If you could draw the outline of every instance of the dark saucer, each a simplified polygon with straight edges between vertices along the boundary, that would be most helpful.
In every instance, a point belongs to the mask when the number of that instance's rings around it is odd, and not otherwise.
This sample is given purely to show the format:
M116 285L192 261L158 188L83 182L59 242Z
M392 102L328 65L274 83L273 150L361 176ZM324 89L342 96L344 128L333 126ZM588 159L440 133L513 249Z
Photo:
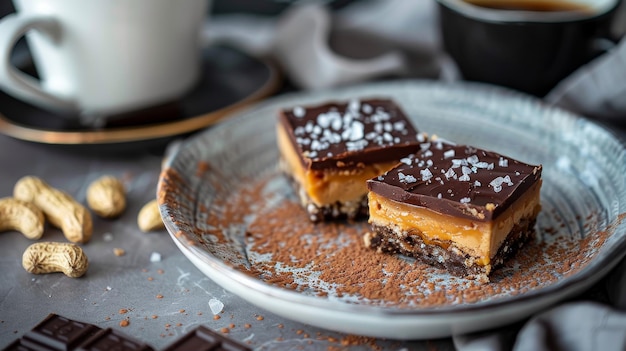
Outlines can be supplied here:
M16 99L0 91L0 133L23 140L48 144L69 145L92 145L143 142L158 139L165 139L195 131L214 124L230 115L233 111L271 95L278 89L280 81L277 71L272 64L249 55L233 47L217 45L207 47L203 52L203 75L193 90L178 100L131 113L108 118L105 125L97 128L87 127L79 124L78 120L69 118L38 108ZM28 54L26 59L22 59L23 64L17 66L28 73L36 75Z

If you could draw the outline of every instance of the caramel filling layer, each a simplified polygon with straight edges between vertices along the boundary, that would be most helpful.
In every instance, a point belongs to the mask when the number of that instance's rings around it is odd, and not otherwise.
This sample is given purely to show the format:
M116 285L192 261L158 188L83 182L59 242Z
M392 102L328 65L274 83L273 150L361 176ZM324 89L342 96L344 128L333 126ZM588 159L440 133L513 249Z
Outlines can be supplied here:
M488 265L514 226L523 219L536 217L540 210L540 194L541 180L535 184L511 206L494 220L485 222L475 221L442 214L429 209L400 203L380 196L372 192L368 193L369 209L369 222L374 225L396 228L398 233L408 233L408 235L419 235L425 243L446 248L452 243L465 253L477 258L477 263L481 265ZM402 243L404 238L398 238Z
M279 149L285 163L287 170L294 179L307 194L311 201L318 206L323 206L337 202L358 201L368 193L366 181L381 174L395 166L399 162L396 160L390 162L370 164L357 168L344 169L312 170L305 169L302 164L299 156L292 144L287 133L282 125L278 125L277 132L277 140Z

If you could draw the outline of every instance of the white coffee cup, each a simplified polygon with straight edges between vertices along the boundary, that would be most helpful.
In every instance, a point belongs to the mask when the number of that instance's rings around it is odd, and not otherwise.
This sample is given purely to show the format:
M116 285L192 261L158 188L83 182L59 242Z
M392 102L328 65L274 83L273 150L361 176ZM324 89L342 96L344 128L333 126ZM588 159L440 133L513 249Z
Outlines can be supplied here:
M119 114L173 100L187 92L200 76L201 62L200 30L207 15L209 0L13 0L17 12L0 19L0 88L17 98L46 109L74 112L87 120L102 116ZM22 35L26 37L40 80L35 79L19 70L10 63L11 52Z

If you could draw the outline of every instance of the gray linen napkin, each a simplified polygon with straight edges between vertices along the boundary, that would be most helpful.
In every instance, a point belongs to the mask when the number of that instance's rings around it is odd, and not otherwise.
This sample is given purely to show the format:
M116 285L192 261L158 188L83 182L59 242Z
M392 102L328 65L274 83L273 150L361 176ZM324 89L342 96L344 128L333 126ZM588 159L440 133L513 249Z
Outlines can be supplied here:
M258 55L271 57L281 63L286 75L301 89L316 89L357 82L393 73L405 77L433 78L450 82L461 78L455 66L441 51L437 29L435 1L388 0L358 2L332 15L320 5L310 4L287 11L279 19L240 15L232 15L212 19L205 32L207 41L227 41ZM587 351L602 350L626 350L626 259L588 293L513 325L473 334L453 336L454 345L459 351L490 350L494 351L559 350ZM567 109L585 116L626 121L626 37L618 46L578 70L559 84L545 99L547 103ZM328 37L328 46L324 46L325 55L311 56L303 61L288 45L314 45L293 37L293 33L283 33L295 29L289 20L299 15L299 24ZM348 59L375 59L390 52L399 59L395 61L396 66L360 75L345 71L337 61ZM359 52L359 46L349 46L353 38L363 39L365 35L371 44L377 40L381 41L376 54ZM619 30L626 31L626 1L624 3ZM307 69L316 72L316 81L306 76ZM315 38L305 30L297 30L308 39Z
M549 103L594 118L619 121L619 119L626 120L626 38L623 38L619 44L605 54L586 65L580 68L558 84L544 99Z
M601 350L612 351L621 351L626 350L626 259L623 259L617 267L588 292L573 300L554 307L536 315L525 322L495 330L465 335L455 335L453 339L455 347L460 351L476 351L480 350L501 351L507 350L518 351L587 351Z
M304 90L322 89L342 85L346 85L383 77L409 77L452 80L459 78L455 68L439 48L438 33L436 29L435 3L431 1L386 0L382 1L360 1L333 13L320 1L304 1L293 6L278 17L271 17L249 14L233 14L214 16L206 25L204 38L207 43L222 42L238 46L249 52L259 56L268 57L279 63L284 73L295 86Z

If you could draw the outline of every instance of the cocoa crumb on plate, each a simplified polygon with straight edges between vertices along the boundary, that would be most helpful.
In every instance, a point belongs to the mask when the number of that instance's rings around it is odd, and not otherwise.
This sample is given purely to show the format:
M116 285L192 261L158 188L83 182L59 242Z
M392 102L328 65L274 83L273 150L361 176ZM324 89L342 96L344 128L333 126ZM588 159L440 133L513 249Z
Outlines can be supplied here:
M524 294L556 283L563 277L574 274L593 257L589 253L599 248L608 236L605 231L578 241L562 230L549 224L560 220L558 213L546 213L558 219L543 220L550 229L537 228L540 235L500 269L494 272L492 282L485 284L449 275L444 271L405 257L378 254L363 244L362 237L370 229L366 222L312 223L288 190L268 195L269 189L280 189L281 178L274 173L262 179L246 182L236 192L207 208L207 224L214 228L198 234L198 243L202 244L209 237L214 251L222 256L226 249L219 251L219 245L230 246L231 240L223 229L238 225L245 227L245 237L247 262L240 258L225 261L229 263L243 261L236 268L249 275L272 285L324 298L340 299L350 303L402 308L429 308L477 303ZM593 221L596 215L587 217L586 222Z

